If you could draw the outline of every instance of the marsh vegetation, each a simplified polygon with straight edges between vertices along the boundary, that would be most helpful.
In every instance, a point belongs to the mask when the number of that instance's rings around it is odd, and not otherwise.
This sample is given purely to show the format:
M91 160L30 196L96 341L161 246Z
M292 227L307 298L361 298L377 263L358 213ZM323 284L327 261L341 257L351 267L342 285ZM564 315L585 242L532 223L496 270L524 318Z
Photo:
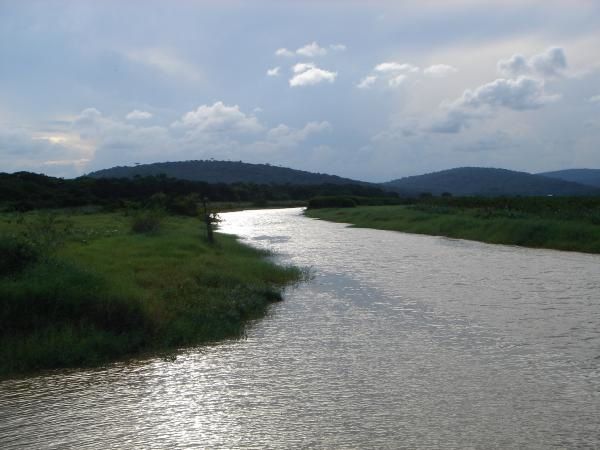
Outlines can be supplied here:
M159 214L154 211L137 211L132 214L67 212L51 213L38 211L25 214L7 213L0 216L0 250L3 254L0 277L0 375L49 368L94 365L144 352L169 351L181 347L242 335L248 319L264 316L269 303L280 299L283 286L298 279L301 272L295 268L278 266L264 258L266 254L238 243L233 236L219 235L214 244L208 244L201 221L197 218Z
M354 226L467 239L491 243L596 253L600 253L600 197L594 197L540 197L485 198L477 197L428 197L414 200L405 205L379 206L357 206L353 208L339 208L309 209L306 214L310 217L353 224Z

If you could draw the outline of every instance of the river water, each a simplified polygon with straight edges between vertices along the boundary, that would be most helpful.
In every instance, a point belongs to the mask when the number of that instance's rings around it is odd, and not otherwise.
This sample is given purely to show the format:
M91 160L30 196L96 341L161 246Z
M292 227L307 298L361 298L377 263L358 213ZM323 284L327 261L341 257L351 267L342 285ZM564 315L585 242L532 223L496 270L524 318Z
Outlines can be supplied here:
M224 215L223 231L234 233L252 245L271 250L279 262L310 268L311 279L285 291L285 301L273 306L268 317L250 325L246 338L179 352L175 361L156 358L118 363L102 369L62 371L0 382L0 448L237 448L557 448L600 448L600 255L488 245L474 242L358 228L303 217L299 209L244 211Z

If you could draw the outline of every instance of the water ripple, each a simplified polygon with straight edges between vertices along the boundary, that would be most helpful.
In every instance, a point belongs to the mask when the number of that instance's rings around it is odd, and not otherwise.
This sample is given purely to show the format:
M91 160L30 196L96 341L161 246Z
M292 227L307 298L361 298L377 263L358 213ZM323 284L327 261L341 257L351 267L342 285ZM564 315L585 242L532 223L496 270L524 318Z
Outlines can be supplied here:
M300 210L288 210L250 211L224 214L223 229L259 247L275 252L280 262L312 268L313 279L287 291L284 302L274 305L268 318L251 323L246 339L182 351L174 361L155 358L118 363L102 369L62 371L0 382L0 448L298 448L567 448L600 446L600 302L600 256L489 245L474 242L355 228L301 217Z

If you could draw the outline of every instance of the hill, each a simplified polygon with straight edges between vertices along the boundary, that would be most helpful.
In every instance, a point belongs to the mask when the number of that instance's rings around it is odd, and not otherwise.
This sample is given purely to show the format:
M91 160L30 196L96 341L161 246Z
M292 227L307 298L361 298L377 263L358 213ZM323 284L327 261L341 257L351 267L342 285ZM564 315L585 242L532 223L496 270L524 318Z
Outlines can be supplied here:
M586 185L594 186L600 188L600 169L569 169L565 170L561 170L536 174L542 176L554 178Z
M192 181L201 181L209 183L236 183L241 182L263 184L286 184L305 185L328 184L370 184L338 176L298 170L265 164L254 164L230 161L196 160L194 161L167 162L129 166L120 166L93 172L87 175L94 178L131 178L135 176L150 176L163 174L169 177Z
M512 196L516 195L529 196L535 196L556 195L561 196L600 195L600 189L580 184L548 177L503 169L474 167L463 167L394 180L383 184L383 186L394 190L410 191L416 194L427 192L437 195L447 192L457 196L469 196L473 195L490 196Z

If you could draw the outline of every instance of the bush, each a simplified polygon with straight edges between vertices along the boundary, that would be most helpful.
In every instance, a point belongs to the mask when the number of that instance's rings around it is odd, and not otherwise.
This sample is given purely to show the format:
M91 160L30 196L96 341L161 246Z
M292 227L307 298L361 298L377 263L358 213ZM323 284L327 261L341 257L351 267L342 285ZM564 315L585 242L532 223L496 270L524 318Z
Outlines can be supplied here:
M9 236L0 236L0 276L12 275L19 272L38 261L40 257L38 250L33 244L20 238Z
M190 194L186 196L175 197L168 203L167 208L169 212L180 215L192 217L196 217L198 214L198 206L200 202L200 197L196 194Z
M145 210L138 210L133 215L131 225L131 231L135 233L150 233L157 232L160 228L165 214L159 210Z
M120 333L145 326L147 320L141 301L131 298L127 298L111 290L107 283L96 275L71 264L53 261L48 261L36 265L14 278L0 284L0 334L16 334L64 324L75 324L79 326L93 326L99 329L110 330Z
M312 209L321 208L334 208L353 207L357 206L357 202L355 198L347 196L322 196L318 197L315 197L309 200L308 207Z
M39 255L48 258L54 255L58 249L64 244L67 238L72 232L72 223L56 214L41 213L21 218L23 225L22 239L35 248Z

